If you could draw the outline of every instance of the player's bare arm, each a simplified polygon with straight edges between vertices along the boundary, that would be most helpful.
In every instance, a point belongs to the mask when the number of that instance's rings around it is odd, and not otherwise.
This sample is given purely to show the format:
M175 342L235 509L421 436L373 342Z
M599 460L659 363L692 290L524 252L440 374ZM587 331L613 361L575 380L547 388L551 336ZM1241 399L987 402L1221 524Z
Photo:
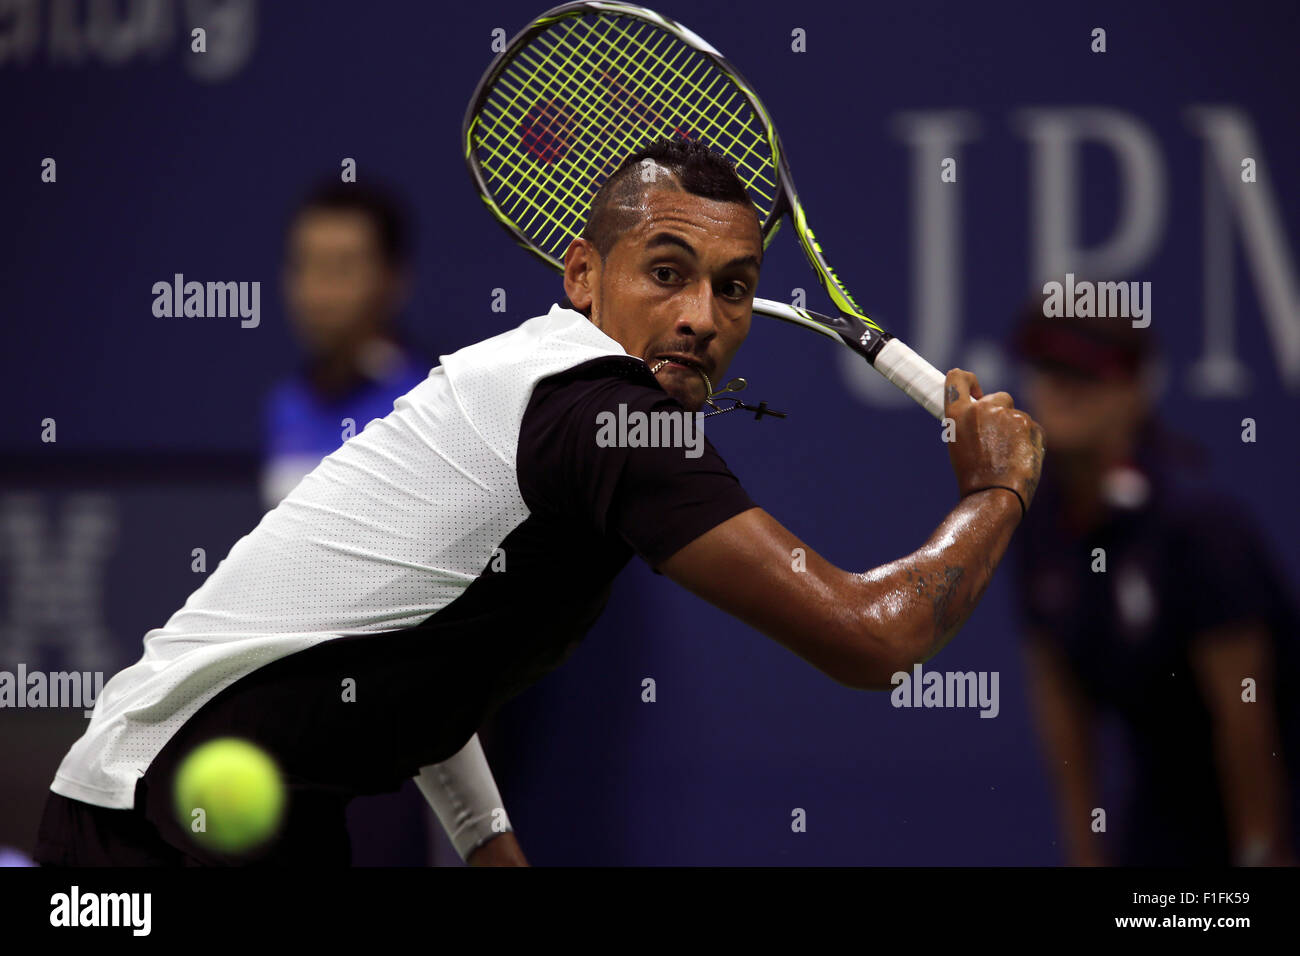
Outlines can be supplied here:
M1022 516L1021 498L1029 505L1044 455L1040 431L1031 418L1015 409L1005 392L981 397L974 375L955 369L946 378L947 415L955 421L957 439L948 446L963 497L931 537L912 554L872 570L855 574L829 563L764 510L756 508L735 517L688 544L660 567L667 576L786 646L841 683L860 689L888 689L891 676L933 656L954 636L979 601Z
M470 866L479 867L504 866L525 866L529 865L513 832L506 832L492 838L468 855L466 861Z

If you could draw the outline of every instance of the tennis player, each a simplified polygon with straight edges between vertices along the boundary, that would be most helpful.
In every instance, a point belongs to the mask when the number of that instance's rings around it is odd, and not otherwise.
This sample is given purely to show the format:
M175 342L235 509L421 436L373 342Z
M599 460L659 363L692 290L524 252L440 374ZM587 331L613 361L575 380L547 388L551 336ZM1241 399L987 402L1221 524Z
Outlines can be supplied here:
M459 849L474 863L524 863L474 732L497 707L564 660L600 615L616 575L636 553L653 568L781 643L840 683L860 689L890 689L890 675L932 657L951 639L976 605L1035 492L1043 453L1039 427L1003 393L983 395L973 374L955 369L946 376L946 405L959 501L930 539L904 558L862 573L831 565L751 500L707 438L693 447L610 439L609 421L698 412L748 334L763 250L755 209L728 162L696 144L661 141L629 157L596 194L584 233L566 250L566 304L443 358L426 379L326 459L244 538L165 626L147 633L143 658L107 682L88 727L56 771L36 855L45 864L349 863L344 807L356 795L391 791L414 775ZM278 836L254 855L232 858L196 847L171 812L171 782L178 760L206 739L230 735L251 739L276 757L288 779L290 809Z

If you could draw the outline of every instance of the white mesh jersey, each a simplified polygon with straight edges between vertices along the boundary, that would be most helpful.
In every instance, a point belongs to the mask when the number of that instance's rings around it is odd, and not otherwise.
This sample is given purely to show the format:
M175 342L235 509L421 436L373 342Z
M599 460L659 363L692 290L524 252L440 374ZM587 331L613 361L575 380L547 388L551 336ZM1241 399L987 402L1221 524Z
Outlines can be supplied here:
M209 578L164 625L145 634L143 657L105 684L86 731L62 761L50 789L69 798L110 808L131 808L135 784L169 740L206 702L256 670L334 639L414 628L456 600L483 572L500 544L530 516L515 471L521 421L538 380L593 360L614 355L645 368L580 313L558 306L514 329L445 356L424 381L395 402L392 414L374 421L322 461L254 530L239 540Z

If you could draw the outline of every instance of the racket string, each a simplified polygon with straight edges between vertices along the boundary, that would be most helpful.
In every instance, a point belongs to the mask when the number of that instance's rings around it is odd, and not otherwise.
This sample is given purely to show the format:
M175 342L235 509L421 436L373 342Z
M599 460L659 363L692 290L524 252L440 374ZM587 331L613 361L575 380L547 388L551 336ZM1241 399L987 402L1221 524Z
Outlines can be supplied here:
M661 135L697 135L733 160L764 219L775 204L776 172L764 127L737 86L699 51L663 30L633 17L573 17L543 33L514 57L499 74L474 125L474 145L480 149L480 164L505 213L553 258L582 228L590 201L600 183L637 145Z
M551 55L563 48L569 50L559 70L560 75L571 75L572 60L575 55L582 57L582 64L593 73L599 72L602 76L616 84L617 80L610 68L638 71L648 73L644 66L631 60L627 51L618 49L614 44L609 44L609 49L598 51L604 55L603 63L592 63L591 54L598 52L589 37L575 37L572 44L565 42L577 31L572 29L562 38L550 38L551 44L547 60L540 61L520 55L520 59L525 59L534 67L534 77L542 67L551 65ZM609 134L626 125L632 133L643 127L650 127L655 133L666 134L672 132L680 134L684 133L680 126L659 114L660 122L657 128L649 122L650 113L659 113L634 91L628 91L627 84L623 84L614 100L620 101L620 111L605 110L607 123L601 133L603 139L610 140ZM659 48L669 37L661 32L658 41L653 47L647 47L639 34L627 34L629 40L655 59L666 69L674 71L689 82L705 63L702 57L695 55L695 64L689 73L683 73L678 61L684 54L688 55L692 52L689 47L679 43L677 51L671 60L666 60L659 53ZM585 92L566 83L560 83L559 92L577 94L590 113L590 100L593 94L600 93L608 96L608 88L601 90L590 84ZM603 174L607 174L620 159L619 155L608 156L605 169L594 172L589 168L581 171L587 173L589 180L593 181ZM697 107L691 118L697 120L695 125L703 127L699 120L707 119ZM624 133L620 143L630 153L634 145ZM664 80L659 82L664 88L662 94L653 90L653 84L642 84L651 87L652 95L664 95L670 93ZM683 101L678 104L679 112L688 113L690 104ZM714 81L707 90L703 90L704 95L709 95L718 78L715 73ZM595 150L580 151L579 155L591 156ZM515 79L528 82L515 71ZM547 93L554 89L553 85L540 92ZM612 26L608 26L606 33L601 35L604 40ZM588 137L595 142L596 136L592 135ZM642 24L643 32L649 28ZM721 132L721 127L711 123ZM733 143L737 137L733 134Z

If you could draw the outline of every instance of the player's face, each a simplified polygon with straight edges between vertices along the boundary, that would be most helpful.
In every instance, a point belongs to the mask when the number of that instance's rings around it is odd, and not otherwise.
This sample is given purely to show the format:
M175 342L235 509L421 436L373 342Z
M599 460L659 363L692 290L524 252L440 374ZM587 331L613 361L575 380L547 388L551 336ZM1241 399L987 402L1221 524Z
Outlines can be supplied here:
M604 260L593 264L591 320L629 353L645 360L664 389L690 411L698 411L710 393L701 369L716 390L748 332L763 249L757 218L751 206L708 199L675 189L657 188L642 194L640 215L635 225L618 239Z
M399 278L384 259L375 228L367 216L360 212L319 210L306 212L294 223L289 238L284 279L284 289L290 317L304 345L315 355L327 354L355 346L385 326L396 307Z
M1141 384L1135 379L1101 380L1069 372L1045 369L1029 369L1025 379L1024 393L1026 406L1043 428L1046 444L1052 456L1095 456L1126 444L1138 430L1145 407Z

